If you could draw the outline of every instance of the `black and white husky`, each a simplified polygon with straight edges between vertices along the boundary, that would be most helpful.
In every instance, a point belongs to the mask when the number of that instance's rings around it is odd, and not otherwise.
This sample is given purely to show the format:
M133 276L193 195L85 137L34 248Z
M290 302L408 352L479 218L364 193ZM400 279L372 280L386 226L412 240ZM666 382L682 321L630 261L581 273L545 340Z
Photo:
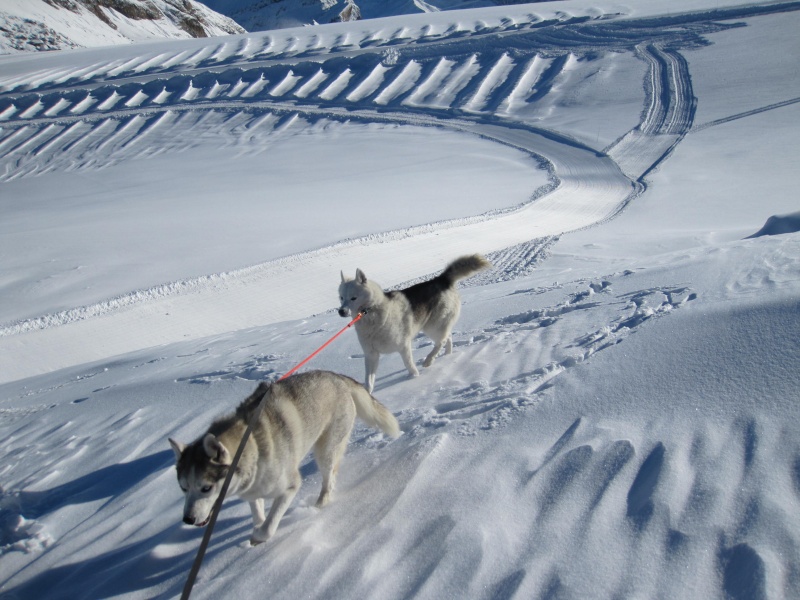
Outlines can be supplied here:
M185 497L183 522L201 527L207 524L247 425L251 420L252 431L231 481L229 492L249 501L254 528L250 542L254 545L265 541L274 534L283 515L301 486L300 462L312 448L322 479L322 489L316 504L323 508L330 500L340 462L345 452L356 415L370 425L395 438L401 433L394 416L355 380L327 371L313 371L295 375L271 384L263 383L229 416L216 420L200 438L187 446L170 438L170 444L175 452L178 481ZM265 517L264 502L266 498L274 498L269 514Z
M455 286L456 282L492 265L484 258L478 254L457 258L439 275L433 279L402 290L385 292L380 285L367 278L362 269L357 269L355 279L349 279L342 272L339 290L341 305L338 312L342 317L353 317L360 312L365 313L355 325L358 338L365 355L365 387L370 393L373 389L380 354L399 352L410 375L415 377L419 374L412 356L411 341L422 330L434 343L434 347L422 363L426 367L431 365L444 345L446 355L452 352L452 329L460 314L461 302Z

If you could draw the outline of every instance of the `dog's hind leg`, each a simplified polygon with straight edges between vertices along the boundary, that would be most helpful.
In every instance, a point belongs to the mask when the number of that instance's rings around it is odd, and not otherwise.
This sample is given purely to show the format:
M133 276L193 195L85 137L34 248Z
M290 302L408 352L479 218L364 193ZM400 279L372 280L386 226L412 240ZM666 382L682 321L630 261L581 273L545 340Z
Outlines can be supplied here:
M452 351L452 338L450 326L448 327L442 331L428 331L424 332L434 341L434 347L424 360L423 365L425 367L430 367L440 352L443 346L445 347L445 354L450 354Z
M347 427L345 431L339 427L336 431L327 431L318 441L314 449L315 460L322 475L322 488L316 506L320 508L326 506L331 499L334 490L339 467L348 445L351 426Z
M296 470L289 475L291 481L283 493L274 499L270 510L264 523L258 527L254 528L250 543L254 546L264 542L274 535L281 519L293 500L299 489L302 481L299 471Z
M443 345L442 341L435 342L432 350L426 357L423 363L423 367L430 367L433 362L440 351Z

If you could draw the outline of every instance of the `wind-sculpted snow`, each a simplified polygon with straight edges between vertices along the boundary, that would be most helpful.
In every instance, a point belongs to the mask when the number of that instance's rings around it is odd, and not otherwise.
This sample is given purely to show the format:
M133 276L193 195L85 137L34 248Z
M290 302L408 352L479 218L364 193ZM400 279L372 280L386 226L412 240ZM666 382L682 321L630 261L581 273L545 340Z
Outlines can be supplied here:
M769 218L761 229L751 236L753 238L768 235L781 235L800 231L800 212L796 212L791 214L781 215L774 215Z
M319 476L310 460L303 465L304 487L276 537L262 553L245 550L247 509L239 504L226 508L216 533L218 541L196 589L201 598L245 592L253 575L267 569L278 596L325 598L338 591L365 597L440 597L455 588L466 594L488 589L483 598L511 592L535 597L556 589L609 598L652 590L667 576L672 592L702 588L712 597L766 597L776 553L791 552L796 535L790 527L769 541L754 542L787 519L773 490L797 480L797 457L788 465L773 460L775 449L788 441L772 417L722 416L712 425L668 405L666 421L638 425L633 414L605 396L579 416L566 420L548 415L548 406L562 401L560 383L614 352L636 352L635 339L645 336L645 347L657 346L679 310L682 319L699 297L695 291L678 283L659 287L642 286L648 275L625 272L555 284L549 289L502 288L518 299L536 299L537 309L492 318L482 311L498 310L496 299L469 298L481 305L455 333L456 352L445 359L453 364L411 380L389 360L375 390L382 401L404 402L397 416L405 435L393 444L358 424L342 471L337 501L320 513L309 506ZM52 377L53 389L30 389L29 394L74 399L64 407L55 402L32 408L40 417L26 424L24 414L2 414L4 424L20 423L2 447L13 450L18 438L41 439L49 421L43 415L72 407L94 407L81 413L103 437L104 451L118 457L108 467L55 484L41 484L35 491L8 489L0 498L9 527L3 541L8 552L49 550L72 568L72 576L60 567L15 577L10 591L21 596L51 597L55 580L74 585L76 573L93 596L106 597L124 589L136 597L175 595L182 585L199 536L177 525L177 516L151 513L153 501L179 512L178 495L163 497L174 481L169 450L137 452L124 442L132 437L149 449L162 440L139 436L172 414L182 431L200 429L207 418L196 415L189 419L176 408L129 408L132 381L167 375L204 412L220 412L219 391L231 385L244 389L284 372L296 354L316 346L340 325L333 314L198 342L186 342ZM42 470L74 466L98 443L69 423L47 434L61 443L41 450L34 464L24 453L18 458ZM74 561L83 536L100 539L115 511L123 511L131 525L147 529L142 539ZM67 509L85 515L80 535L59 536L51 516ZM350 372L361 367L355 336L342 341L354 354L324 356L322 364ZM752 333L779 325L789 313L771 308ZM532 361L505 378L506 362ZM249 575L226 580L221 576L233 565ZM650 374L661 386L673 384L662 371ZM476 511L477 519L462 519L455 508ZM414 354L424 355L426 342L420 336ZM450 570L472 564L453 580ZM478 508L463 508L462 493ZM778 334L791 339L796 328ZM275 353L263 353L266 339ZM649 568L633 576L644 560ZM677 406L694 400L675 397ZM108 507L91 510L98 501Z

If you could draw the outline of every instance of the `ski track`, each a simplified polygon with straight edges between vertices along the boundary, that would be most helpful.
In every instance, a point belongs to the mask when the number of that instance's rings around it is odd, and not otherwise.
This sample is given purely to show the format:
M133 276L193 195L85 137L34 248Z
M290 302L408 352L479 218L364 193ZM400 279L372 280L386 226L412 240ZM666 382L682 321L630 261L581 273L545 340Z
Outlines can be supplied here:
M473 250L490 254L510 248L536 248L539 242L610 219L643 190L643 177L664 159L693 126L695 104L687 62L679 51L703 44L703 34L727 28L718 20L779 10L774 7L746 7L646 20L606 20L600 15L563 15L544 21L532 14L523 19L460 24L441 32L423 26L364 36L305 33L255 33L240 41L211 42L201 50L159 53L65 69L47 70L0 80L0 183L57 169L97 168L133 157L190 147L193 142L178 134L189 119L198 119L194 126L227 140L241 151L257 151L271 136L292 134L326 119L395 123L447 128L480 136L530 153L548 164L554 184L514 211L505 211L354 240L240 270L139 290L115 299L1 327L0 346L18 367L26 362L24 337L37 335L53 352L53 369L182 338L187 329L196 337L262 324L267 313L272 320L293 319L326 310L329 290L321 284L332 269L361 260L368 245L371 265L387 253L413 255L408 272L396 272L390 286L436 270L453 257L465 236L477 241ZM646 99L639 125L601 152L552 131L541 129L525 115L541 101L558 102L563 86L582 57L605 52L631 52L647 64ZM290 306L265 306L263 290L279 282L304 290L308 303ZM171 313L170 322L156 323L135 345L122 334L145 314ZM82 352L62 353L57 348L67 339L107 339L101 350L86 343ZM527 268L508 263L494 280L509 279ZM220 319L218 306L236 307L236 323ZM481 53L475 55L475 39L480 39Z
M637 48L637 53L650 65L645 84L647 109L639 125L605 150L629 176L640 180L664 159L692 128L696 105L691 84L687 61L675 51L649 44Z

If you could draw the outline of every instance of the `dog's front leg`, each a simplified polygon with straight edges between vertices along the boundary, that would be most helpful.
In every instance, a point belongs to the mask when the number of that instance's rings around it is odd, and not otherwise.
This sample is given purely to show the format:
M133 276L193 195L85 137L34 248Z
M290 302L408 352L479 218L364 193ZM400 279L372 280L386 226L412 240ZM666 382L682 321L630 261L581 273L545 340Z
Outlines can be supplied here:
M375 379L380 357L380 353L373 350L365 350L365 383L364 385L368 392L372 393L374 386Z
M265 522L264 503L263 497L249 502L253 520L254 529L258 529Z
M400 353L405 366L412 377L417 377L419 373L414 363L410 340L402 349Z
M287 489L283 495L279 496L274 499L269 513L264 523L254 529L250 542L252 546L260 544L272 537L277 529L281 519L293 500L299 488L299 482Z

